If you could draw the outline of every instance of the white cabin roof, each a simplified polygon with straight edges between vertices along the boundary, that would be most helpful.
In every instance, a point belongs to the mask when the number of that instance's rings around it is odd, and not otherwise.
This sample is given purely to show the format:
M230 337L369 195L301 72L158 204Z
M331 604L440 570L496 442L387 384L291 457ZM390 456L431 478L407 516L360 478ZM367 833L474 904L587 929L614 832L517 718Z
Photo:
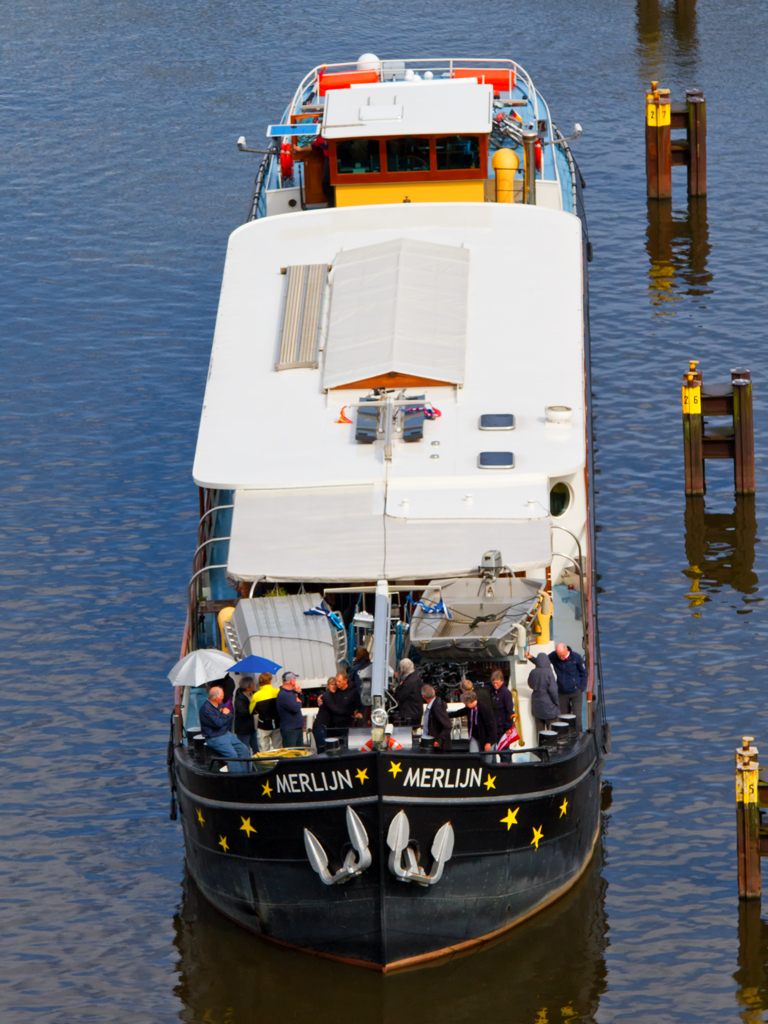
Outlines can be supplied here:
M328 139L417 134L447 134L491 133L493 111L493 89L491 85L478 84L476 79L438 79L430 81L419 80L355 85L350 88L329 90L326 95L323 119L322 135ZM436 102L436 90L447 93Z
M585 465L584 339L581 222L571 214L515 204L428 203L338 208L263 218L240 227L230 238L194 466L194 480L201 486L236 490L229 570L244 580L265 575L277 579L375 579L381 571L391 578L437 577L473 570L485 547L501 548L505 563L520 568L549 564L549 480L576 472ZM355 441L354 404L370 393L368 389L323 389L333 271L325 287L318 367L275 371L287 281L280 268L298 265L343 266L364 248L404 240L460 249L468 253L463 386L410 386L405 394L423 394L442 414L424 425L424 439L411 444L396 438L392 461L385 461L383 443L361 444ZM480 451L514 451L514 470L489 471L477 468ZM480 432L479 417L488 413L514 413L514 431ZM561 404L574 410L569 425L547 423L544 407ZM360 335L380 329L376 317L362 308L358 316Z
M463 383L467 324L467 296L469 280L469 251L462 247L403 237L339 252L333 263L329 320L322 384L326 390L394 371L456 384Z

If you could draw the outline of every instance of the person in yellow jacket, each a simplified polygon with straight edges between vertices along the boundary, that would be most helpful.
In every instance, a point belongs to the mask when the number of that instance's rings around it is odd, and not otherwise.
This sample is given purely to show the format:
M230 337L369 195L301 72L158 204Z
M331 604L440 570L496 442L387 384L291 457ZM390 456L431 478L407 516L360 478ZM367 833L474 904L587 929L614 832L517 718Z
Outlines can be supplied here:
M250 705L250 712L258 715L257 729L259 750L262 752L280 749L282 745L282 740L277 711L276 701L279 691L273 684L273 676L269 673L261 673L258 679L258 688L251 698Z

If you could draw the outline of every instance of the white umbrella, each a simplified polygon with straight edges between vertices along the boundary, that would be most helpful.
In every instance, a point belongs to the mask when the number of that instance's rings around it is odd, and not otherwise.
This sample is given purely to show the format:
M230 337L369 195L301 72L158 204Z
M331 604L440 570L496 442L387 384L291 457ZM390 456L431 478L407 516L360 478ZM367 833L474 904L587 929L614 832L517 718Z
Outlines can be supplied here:
M188 654L176 664L168 675L169 679L174 686L199 686L209 681L220 678L237 663L229 654L216 649L199 649Z

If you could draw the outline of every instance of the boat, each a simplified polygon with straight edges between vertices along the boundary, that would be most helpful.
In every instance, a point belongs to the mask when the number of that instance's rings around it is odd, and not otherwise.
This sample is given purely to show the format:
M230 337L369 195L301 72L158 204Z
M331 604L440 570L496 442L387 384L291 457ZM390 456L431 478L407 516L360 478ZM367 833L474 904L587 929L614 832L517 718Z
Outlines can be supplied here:
M367 53L351 63L317 65L300 82L279 124L270 125L246 221L229 240L193 472L199 493L199 520L181 654L215 647L232 659L265 658L299 676L305 700L306 744L234 760L215 754L200 735L199 709L208 696L204 686L175 687L168 755L173 817L181 818L188 872L202 895L229 918L274 943L385 972L418 967L490 942L562 897L588 869L598 840L602 765L611 744L602 685L597 617L587 269L591 257L579 171L566 135L559 130L527 71L510 59L383 59ZM516 730L506 744L479 749L461 716L453 721L451 749L444 751L398 708L394 679L404 658L454 711L464 676L480 690L498 669L512 696ZM584 657L586 686L582 717L567 713L541 732L531 712L530 657L553 653L559 643ZM360 680L364 719L319 749L309 728L328 679L346 667L362 645L371 655Z

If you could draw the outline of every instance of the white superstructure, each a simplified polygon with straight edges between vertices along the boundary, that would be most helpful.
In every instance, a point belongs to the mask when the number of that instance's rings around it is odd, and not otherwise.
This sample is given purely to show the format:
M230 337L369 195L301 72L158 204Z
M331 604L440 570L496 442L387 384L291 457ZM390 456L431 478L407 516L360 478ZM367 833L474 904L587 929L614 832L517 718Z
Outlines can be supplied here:
M542 576L555 551L574 558L577 548L567 535L551 533L550 491L558 481L568 486L569 507L556 521L585 542L585 396L582 225L575 215L518 203L434 203L332 208L258 219L236 230L230 240L194 467L194 479L202 487L236 491L227 573L237 579L357 581L438 578L474 571L485 548L500 548L506 566ZM401 416L393 420L392 435L367 444L356 441L356 407L373 394L371 386L349 386L394 372L391 414L411 396L425 396L410 405L434 407L440 416L424 423L422 440L403 441ZM291 268L318 267L319 310L316 338L302 326L312 365L280 369ZM480 469L479 458L483 452L513 452L512 468ZM481 415L513 414L513 430L480 430ZM556 405L572 410L564 422L549 422L545 409ZM354 302L355 280L367 301ZM397 270L409 258L409 273Z

